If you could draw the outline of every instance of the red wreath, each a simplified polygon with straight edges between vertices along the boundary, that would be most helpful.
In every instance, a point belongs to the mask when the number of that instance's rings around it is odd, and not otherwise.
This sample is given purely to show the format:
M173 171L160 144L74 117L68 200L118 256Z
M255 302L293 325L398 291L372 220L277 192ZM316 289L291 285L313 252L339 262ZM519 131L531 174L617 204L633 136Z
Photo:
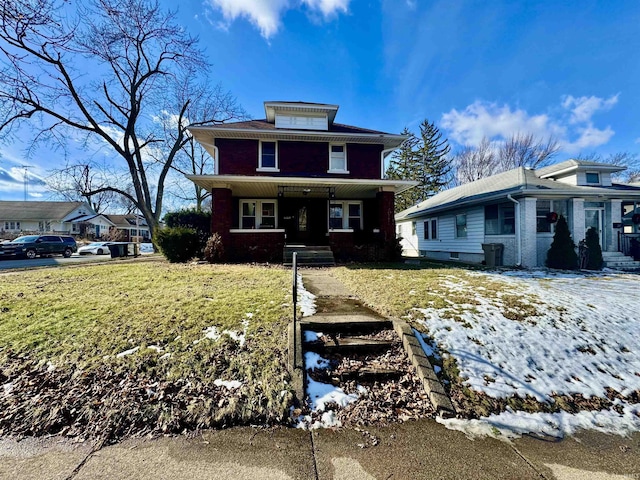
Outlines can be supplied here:
M640 224L640 214L637 214L637 213L632 216L632 222L637 225L638 224Z
M546 217L548 222L551 223L556 223L558 220L558 214L555 212L549 212Z

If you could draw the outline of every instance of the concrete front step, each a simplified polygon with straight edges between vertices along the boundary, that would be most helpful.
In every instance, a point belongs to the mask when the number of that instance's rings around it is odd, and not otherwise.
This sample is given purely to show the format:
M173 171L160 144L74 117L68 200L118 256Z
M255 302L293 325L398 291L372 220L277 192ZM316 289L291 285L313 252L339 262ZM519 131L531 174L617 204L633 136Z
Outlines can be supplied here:
M628 270L640 270L640 262L636 261L626 262L628 261L622 262L612 262L606 261L608 262L604 262L604 267L613 269Z
M302 266L306 265L319 266L331 266L335 265L335 259L332 251L329 246L285 246L283 253L283 262L285 266L291 266L293 259L293 252L297 253L297 263Z
M358 333L365 334L379 331L393 327L393 322L383 318L377 318L367 315L327 315L317 314L300 321L301 330L308 330L325 333L349 333L353 334Z
M336 353L349 352L375 352L388 349L395 343L391 340L386 340L368 339L350 336L338 338L330 338L324 341L320 341L308 342L304 344L306 350L318 352L332 352Z
M362 368L340 372L339 374L335 374L332 379L337 383L351 380L355 380L363 382L381 381L400 378L404 373L396 369L389 369L377 367L364 367Z

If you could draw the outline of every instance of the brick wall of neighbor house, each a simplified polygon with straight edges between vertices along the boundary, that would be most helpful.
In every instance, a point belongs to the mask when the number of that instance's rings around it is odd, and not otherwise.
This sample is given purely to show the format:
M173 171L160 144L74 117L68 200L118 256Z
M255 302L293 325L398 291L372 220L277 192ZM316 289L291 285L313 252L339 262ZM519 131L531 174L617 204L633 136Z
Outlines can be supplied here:
M216 139L214 144L218 147L219 155L219 175L274 175L353 178L368 179L377 179L381 178L380 163L380 155L383 145L353 144L347 144L347 167L350 173L344 175L327 173L329 166L329 144L325 142L278 141L278 161L279 173L255 171L258 167L259 144L258 140L222 139Z
M230 234L229 249L225 247L225 251L229 251L229 259L233 261L242 262L262 262L283 263L283 253L285 242L285 236L284 232L263 232L257 233L234 233Z

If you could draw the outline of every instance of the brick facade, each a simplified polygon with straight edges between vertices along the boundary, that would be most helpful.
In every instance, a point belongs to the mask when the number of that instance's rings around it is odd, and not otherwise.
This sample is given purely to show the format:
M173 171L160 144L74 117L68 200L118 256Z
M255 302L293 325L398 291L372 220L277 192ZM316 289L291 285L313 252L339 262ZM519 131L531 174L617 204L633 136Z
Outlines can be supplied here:
M284 232L266 232L263 231L254 233L249 232L233 233L229 234L229 247L224 250L229 252L229 260L240 262L261 262L282 263L283 259L283 252L285 244L285 236Z

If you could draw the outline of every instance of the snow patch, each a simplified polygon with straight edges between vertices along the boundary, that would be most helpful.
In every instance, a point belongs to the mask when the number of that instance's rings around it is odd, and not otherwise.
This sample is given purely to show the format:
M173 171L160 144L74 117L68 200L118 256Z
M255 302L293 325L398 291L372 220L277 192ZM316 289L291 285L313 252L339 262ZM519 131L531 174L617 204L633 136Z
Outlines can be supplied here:
M324 369L329 368L330 364L329 360L325 359L315 352L305 352L305 362L306 370L320 369Z
M140 348L141 347L137 346L135 347L121 352L116 355L116 358L122 358L129 355L136 353Z
M313 316L316 312L316 304L315 302L316 296L306 290L303 283L302 277L299 273L297 276L298 289L297 291L298 295L297 304L300 308L302 312L302 317L308 316Z
M308 330L304 331L304 341L307 342L312 342L320 340L323 334L321 333Z
M243 384L242 382L235 380L230 381L226 381L221 379L217 379L213 381L214 385L219 387L223 386L229 390L236 389L240 388Z
M342 388L327 384L315 381L311 377L307 375L307 392L311 401L311 407L313 411L325 411L327 404L336 404L340 407L345 407L359 398L358 394L346 394Z

